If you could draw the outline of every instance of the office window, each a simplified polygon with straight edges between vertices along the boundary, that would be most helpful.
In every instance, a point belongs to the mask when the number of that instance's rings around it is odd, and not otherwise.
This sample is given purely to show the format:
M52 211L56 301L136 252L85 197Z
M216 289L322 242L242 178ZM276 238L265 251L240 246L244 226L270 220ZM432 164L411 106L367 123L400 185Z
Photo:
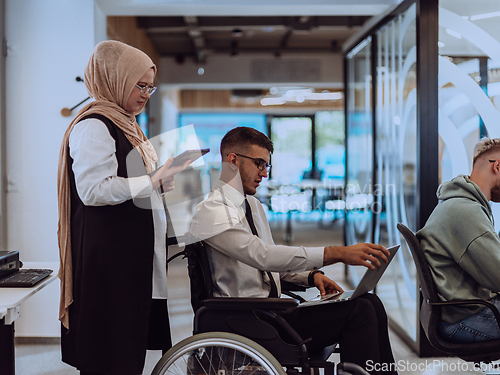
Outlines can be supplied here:
M270 122L271 136L275 149L271 159L273 166L269 183L270 211L281 213L299 212L303 220L321 220L324 216L328 222L328 216L321 215L328 208L331 212L334 199L338 199L344 182L345 161L344 150L345 128L343 111L321 111L313 115L305 115L293 117L272 117Z
M324 111L316 113L315 119L315 159L317 169L322 172L322 179L332 180L339 184L344 184L345 170L345 117L343 111Z
M210 113L201 114L188 113L179 115L180 136L178 142L179 150L184 150L192 148L197 140L200 148L209 148L212 150L204 158L207 163L220 164L220 143L224 135L230 130L236 127L243 126L251 127L256 129L267 135L267 130L266 117L264 114ZM183 130L183 128L188 125L194 126Z
M267 135L267 130L266 115L262 114L242 113L185 113L179 115L179 128L171 134L176 138L177 153L191 149L210 148L210 152L203 157L204 166L200 167L201 161L193 163L193 166L199 167L203 184L202 192L207 193L213 187L219 178L221 167L220 142L226 133L233 128L243 126L254 128Z
M272 179L281 184L292 184L300 182L305 172L311 169L311 160L312 146L311 142L312 132L312 120L308 117L274 117L271 122L271 139L274 145L274 152L272 156Z

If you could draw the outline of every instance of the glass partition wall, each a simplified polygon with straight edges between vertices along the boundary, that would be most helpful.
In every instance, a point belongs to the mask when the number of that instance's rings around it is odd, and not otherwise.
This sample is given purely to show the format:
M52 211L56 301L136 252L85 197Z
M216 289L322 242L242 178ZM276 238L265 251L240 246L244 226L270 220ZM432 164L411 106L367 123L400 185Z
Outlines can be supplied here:
M410 228L416 228L416 208L415 204L416 190L417 140L416 132L417 118L416 106L417 100L416 75L416 5L414 4L376 32L377 47L376 60L376 87L375 164L376 168L373 211L374 215L374 242L389 246L401 243L400 236L396 228L397 222L402 222ZM416 270L409 251L404 242L388 271L384 275L377 288L377 292L391 315L391 319L408 334L412 341L416 341L417 333L416 303L417 299Z
M482 0L472 3L460 0L440 0L439 7L439 149L440 182L448 181L459 174L469 174L472 167L473 146L481 138L485 136L496 138L500 137L500 29L498 25L500 18L500 2L492 0ZM491 203L496 219L496 231L500 230L500 208L498 203Z
M439 183L447 181L460 174L470 174L473 145L483 136L500 137L500 29L498 23L500 16L500 3L495 0L406 0L376 22L355 40L345 47L346 87L346 215L345 235L347 245L362 241L371 241L388 246L401 243L401 248L375 291L385 303L393 329L421 356L437 356L436 352L430 347L421 329L418 316L420 297L413 261L404 241L397 231L396 224L402 222L415 232L422 227L437 203L436 192ZM361 270L352 267L348 269L349 280L356 284ZM495 217L500 213L499 204L492 204Z
M373 201L372 189L373 167L373 122L371 78L372 63L371 58L372 41L369 37L348 53L347 62L348 66L346 70L348 75L347 83L346 112L346 182L345 186L346 212L346 219L345 224L347 244L361 242L369 242L373 236L372 214L371 205ZM356 278L358 273L353 273Z
M5 125L6 121L5 104L5 54L1 52L0 57L0 251L6 250L7 242L6 235L7 231L6 214L6 208L5 204L6 200L6 188L5 184L7 179L6 176L6 132ZM0 41L5 42L5 0L0 0Z
M417 62L422 57L423 45L429 42L419 35L422 26L416 22L432 12L418 1L405 1L384 18L363 37L346 50L345 58L346 76L346 210L345 236L347 245L359 242L373 242L389 246L397 244L402 245L395 258L375 290L386 306L392 327L418 352L422 354L418 317L418 291L415 267L410 253L395 226L400 221L416 232L420 226L422 206L421 192L422 168L432 163L432 143L424 144L423 130L427 137L433 134L418 125L425 119L426 113L420 113L419 99L423 92L428 92L431 88L418 79L422 69ZM364 270L359 267L349 267L348 278L356 286ZM426 183L435 190L437 186L430 180ZM421 154L426 154L429 160L423 160ZM435 0L434 14L438 14ZM433 207L435 200L431 199L430 203Z

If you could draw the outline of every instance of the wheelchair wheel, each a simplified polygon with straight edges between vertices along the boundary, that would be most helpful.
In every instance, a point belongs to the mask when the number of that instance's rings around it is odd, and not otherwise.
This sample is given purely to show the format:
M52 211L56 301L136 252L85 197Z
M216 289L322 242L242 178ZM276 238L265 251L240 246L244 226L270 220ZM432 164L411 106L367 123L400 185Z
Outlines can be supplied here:
M181 341L170 349L160 360L156 365L151 375L263 375L267 374L274 375L285 375L283 368L275 358L264 348L250 339L235 334L223 332L208 332L206 333L198 334Z

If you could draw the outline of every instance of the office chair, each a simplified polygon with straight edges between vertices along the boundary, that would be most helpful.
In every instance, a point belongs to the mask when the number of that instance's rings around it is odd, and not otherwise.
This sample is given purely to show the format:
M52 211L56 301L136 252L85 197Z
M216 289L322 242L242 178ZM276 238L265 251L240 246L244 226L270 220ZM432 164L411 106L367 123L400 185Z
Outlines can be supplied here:
M313 373L318 374L322 368L325 375L334 375L335 363L326 361L335 349L335 345L327 348L318 353L310 354L308 348L308 339L304 340L278 313L296 308L299 302L296 298L213 298L214 286L206 250L202 241L189 240L187 245L183 251L171 257L168 261L180 256L187 258L190 282L191 302L194 313L193 336L179 342L162 357L153 370L152 375L166 374L175 368L176 373L204 375L226 375L237 368L239 374L249 375L255 372L259 374L294 375L299 373L298 368L305 374ZM342 363L337 366L337 375L347 374L368 375L366 371L357 365L349 363Z
M441 306L450 305L462 305L479 304L490 308L493 312L500 327L500 314L494 305L488 301L476 299L470 300L465 300L443 301L439 298L435 284L428 264L419 242L414 233L402 223L398 223L397 228L406 240L416 266L418 279L420 286L420 290L423 296L420 311L420 322L427 337L431 345L435 348L449 355L458 357L468 362L473 362L477 363L481 362L490 363L500 358L500 339L496 340L479 342L465 343L455 343L447 341L441 337L438 331L438 327L441 315Z

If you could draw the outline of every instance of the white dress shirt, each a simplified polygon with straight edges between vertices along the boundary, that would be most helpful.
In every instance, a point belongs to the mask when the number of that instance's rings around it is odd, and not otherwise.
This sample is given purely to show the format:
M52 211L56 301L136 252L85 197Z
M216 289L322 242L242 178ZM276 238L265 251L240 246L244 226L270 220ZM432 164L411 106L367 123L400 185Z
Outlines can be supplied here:
M81 121L74 126L69 139L70 155L74 162L72 168L74 173L77 192L83 203L88 206L116 205L133 198L145 198L150 197L152 210L155 237L154 242L153 281L153 298L167 299L166 242L166 234L167 226L166 215L161 196L152 186L151 179L148 175L130 178L117 177L118 163L115 154L115 142L104 123L98 119L92 118Z
M191 234L205 242L215 285L214 294L220 297L245 297L264 298L268 297L271 288L267 274L261 271L270 271L275 279L279 295L281 291L280 287L279 278L301 285L308 286L308 271L322 267L324 247L306 247L275 245L267 219L261 203L254 196L247 196L251 209L256 228L259 236L253 235L245 215L245 196L235 189L219 180L214 190L211 191L207 199L198 205L192 223Z

